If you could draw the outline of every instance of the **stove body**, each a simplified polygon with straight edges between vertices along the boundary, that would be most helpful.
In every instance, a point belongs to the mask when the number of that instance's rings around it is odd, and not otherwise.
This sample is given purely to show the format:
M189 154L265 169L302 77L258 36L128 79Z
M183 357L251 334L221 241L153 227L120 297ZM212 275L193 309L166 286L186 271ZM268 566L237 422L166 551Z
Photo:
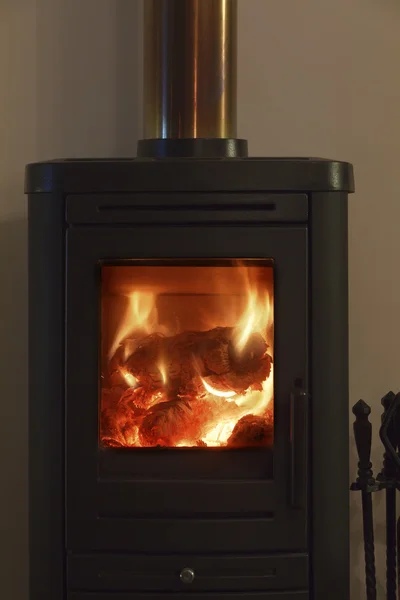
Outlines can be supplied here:
M159 159L56 161L27 166L26 188L29 200L30 354L30 514L31 600L229 600L253 598L261 600L328 600L349 599L348 454L347 195L353 190L352 167L346 163L314 159L176 159ZM213 325L234 325L227 316L233 298L242 297L233 283L244 264L247 273L259 271L261 280L268 280L273 322L269 353L273 355L273 377L269 390L273 438L261 443L232 444L232 427L222 443L207 430L189 443L182 436L152 440L139 428L104 427L104 393L120 385L137 393L137 372L130 369L128 383L104 383L116 373L104 374L107 310L106 298L116 290L103 287L116 281L122 296L144 282L147 291L156 278L158 314L163 314L163 324L186 319L186 329L208 330L199 320L201 311L217 298L219 305ZM219 380L202 374L201 382L215 387L198 395L226 408L230 391L222 399L214 396ZM196 399L188 408L194 416L200 401ZM160 322L140 338L160 330ZM115 346L127 337L127 331L120 333ZM232 407L242 406L234 395ZM172 379L159 367L163 379ZM111 312L121 318L122 308Z

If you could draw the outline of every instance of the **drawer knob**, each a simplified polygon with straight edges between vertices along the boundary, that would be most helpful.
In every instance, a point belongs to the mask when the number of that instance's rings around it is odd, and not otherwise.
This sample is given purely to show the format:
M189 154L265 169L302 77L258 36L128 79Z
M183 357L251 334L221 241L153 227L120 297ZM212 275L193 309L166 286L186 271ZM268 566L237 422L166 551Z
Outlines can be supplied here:
M180 580L185 584L192 584L195 578L195 572L190 568L185 568L181 571L180 576Z

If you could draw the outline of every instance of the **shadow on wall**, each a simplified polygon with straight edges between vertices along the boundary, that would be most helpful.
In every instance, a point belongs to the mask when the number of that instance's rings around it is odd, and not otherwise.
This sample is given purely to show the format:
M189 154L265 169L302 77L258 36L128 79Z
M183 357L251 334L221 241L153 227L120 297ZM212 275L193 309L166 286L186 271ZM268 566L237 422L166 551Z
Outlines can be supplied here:
M2 541L0 556L4 554L3 565L6 561L10 570L19 576L2 578L2 597L16 600L27 596L27 502L27 342L27 224L25 219L19 219L0 222L0 279L1 283L0 304L1 326L1 346L0 369L1 394L0 445L2 487L1 485L1 537Z

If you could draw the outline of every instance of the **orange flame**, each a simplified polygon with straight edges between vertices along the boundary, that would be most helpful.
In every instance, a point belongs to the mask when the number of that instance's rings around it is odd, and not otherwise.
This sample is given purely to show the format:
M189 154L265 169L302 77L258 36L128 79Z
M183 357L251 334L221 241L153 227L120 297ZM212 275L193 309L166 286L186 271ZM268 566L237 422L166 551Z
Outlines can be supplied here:
M155 296L153 293L144 291L135 291L128 295L128 305L124 317L121 321L115 335L114 340L109 352L109 358L112 358L121 342L130 334L137 330L143 330L147 333L151 332L152 328L156 323L156 318L154 318L155 300Z
M164 386L167 382L167 370L164 361L162 361L158 366L159 371L161 375Z
M130 387L134 387L137 383L137 380L132 373L121 367L119 370L126 382Z
M244 271L247 294L247 305L245 310L239 320L237 325L236 348L240 353L244 348L249 338L252 333L261 333L266 335L273 322L273 303L270 297L268 290L260 289L252 284L249 277L249 272L246 268Z

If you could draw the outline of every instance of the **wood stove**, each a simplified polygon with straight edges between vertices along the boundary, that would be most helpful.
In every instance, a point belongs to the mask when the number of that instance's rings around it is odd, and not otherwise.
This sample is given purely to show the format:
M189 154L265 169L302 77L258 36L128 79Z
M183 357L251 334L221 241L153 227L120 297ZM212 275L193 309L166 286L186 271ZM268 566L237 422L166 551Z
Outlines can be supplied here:
M138 143L138 159L60 160L27 166L26 189L29 196L30 325L30 543L32 600L238 600L325 600L348 599L348 365L347 342L347 194L354 189L351 164L319 159L281 158L246 158L246 142L234 139L234 126L214 127L222 118L220 93L215 115L210 104L199 102L188 112L185 77L177 99L151 82L146 86L153 120L150 137ZM203 29L216 22L234 39L235 3L230 0L155 2L147 2L147 47L153 62L171 52L179 63L180 18L195 25L186 35L211 50ZM209 62L219 69L234 62L235 47L216 43L210 45L221 59ZM195 74L198 86L216 74L185 59L183 66ZM233 109L232 95L224 102ZM218 9L225 18L214 20Z

